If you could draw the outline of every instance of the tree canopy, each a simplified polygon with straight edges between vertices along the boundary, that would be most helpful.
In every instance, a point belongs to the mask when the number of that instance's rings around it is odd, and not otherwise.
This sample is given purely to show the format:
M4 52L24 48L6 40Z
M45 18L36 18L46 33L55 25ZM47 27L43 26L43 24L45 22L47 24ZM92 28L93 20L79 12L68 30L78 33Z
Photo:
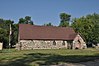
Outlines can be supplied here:
M69 23L71 15L65 13L61 13L60 16L60 22L59 26L65 27L69 26Z
M50 22L45 24L43 25L45 26L53 26Z
M83 36L84 36L85 40L89 46L90 44L93 45L91 44L95 44L99 43L99 14L93 13L95 14L90 14L82 17L73 19L72 27L76 30L75 31L79 33Z
M26 16L25 18L20 18L18 23L21 24L30 24L34 25L33 21L32 21L30 16Z
M13 25L14 21L8 20L0 19L0 42L3 42L3 46L6 47L8 47L9 41L9 33L10 29L8 28L10 28L10 24Z

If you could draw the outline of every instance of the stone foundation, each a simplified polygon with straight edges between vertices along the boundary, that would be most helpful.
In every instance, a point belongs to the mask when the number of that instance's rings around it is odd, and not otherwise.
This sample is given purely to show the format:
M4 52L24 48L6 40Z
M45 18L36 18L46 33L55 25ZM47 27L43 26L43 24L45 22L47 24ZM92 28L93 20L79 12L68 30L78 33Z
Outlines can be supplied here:
M81 39L80 35L77 35L73 41L71 40L72 41L68 41L64 40L66 41L62 40L20 40L20 42L16 44L16 49L21 50L35 49L58 49L62 48L71 49L82 49L87 48L86 44L82 38Z
M16 49L21 50L34 49L54 49L67 48L67 41L62 41L58 40L56 41L52 41L38 40L20 40L20 43L16 44Z

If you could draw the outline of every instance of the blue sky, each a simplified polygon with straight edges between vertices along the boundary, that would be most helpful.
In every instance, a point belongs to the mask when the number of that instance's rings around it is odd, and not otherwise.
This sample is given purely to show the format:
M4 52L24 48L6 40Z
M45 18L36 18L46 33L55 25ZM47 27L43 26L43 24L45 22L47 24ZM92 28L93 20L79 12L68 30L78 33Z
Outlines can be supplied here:
M0 18L9 19L14 20L16 24L18 22L19 18L27 16L31 16L33 21L34 21L34 24L39 25L44 25L42 24L50 22L54 25L59 25L60 21L59 14L63 12L70 14L73 17L71 18L78 17L85 16L85 15L94 13L94 12L99 14L99 0L0 0Z

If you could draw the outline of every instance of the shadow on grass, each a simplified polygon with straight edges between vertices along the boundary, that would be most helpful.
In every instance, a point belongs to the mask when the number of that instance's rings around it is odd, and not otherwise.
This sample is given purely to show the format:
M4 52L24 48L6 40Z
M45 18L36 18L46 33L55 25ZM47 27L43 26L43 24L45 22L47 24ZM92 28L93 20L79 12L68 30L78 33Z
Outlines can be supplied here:
M9 63L1 64L0 66L29 66L29 65L33 66L34 65L35 66L36 64L41 66L45 65L43 66L48 65L46 66L51 65L56 65L60 63L68 63L66 62L73 63L77 63L81 62L92 61L96 59L99 59L99 54L93 55L95 56L90 56L76 55L71 55L65 56L52 54L48 54L36 53L32 53L28 54L25 54L25 57L22 57L18 59L13 60L12 58L12 61L7 62Z

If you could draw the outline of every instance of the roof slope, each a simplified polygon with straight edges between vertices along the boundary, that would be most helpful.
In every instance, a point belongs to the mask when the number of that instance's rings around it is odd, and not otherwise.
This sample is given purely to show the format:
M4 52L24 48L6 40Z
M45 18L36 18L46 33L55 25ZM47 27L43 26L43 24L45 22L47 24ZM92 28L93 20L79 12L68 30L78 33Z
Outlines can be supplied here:
M37 40L73 40L75 38L76 34L74 30L72 28L68 27L60 27L46 26L38 26L27 24L19 24L19 33L20 39L26 39L27 40L31 39L34 40L32 39Z

